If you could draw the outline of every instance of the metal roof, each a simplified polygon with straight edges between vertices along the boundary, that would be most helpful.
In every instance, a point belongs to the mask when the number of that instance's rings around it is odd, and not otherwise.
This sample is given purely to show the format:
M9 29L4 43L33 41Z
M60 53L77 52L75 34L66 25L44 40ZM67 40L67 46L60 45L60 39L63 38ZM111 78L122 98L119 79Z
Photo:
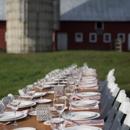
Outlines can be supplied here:
M130 0L61 0L60 3L60 20L63 21L98 21L130 21Z
M5 21L6 19L6 0L0 0L0 19L1 21Z

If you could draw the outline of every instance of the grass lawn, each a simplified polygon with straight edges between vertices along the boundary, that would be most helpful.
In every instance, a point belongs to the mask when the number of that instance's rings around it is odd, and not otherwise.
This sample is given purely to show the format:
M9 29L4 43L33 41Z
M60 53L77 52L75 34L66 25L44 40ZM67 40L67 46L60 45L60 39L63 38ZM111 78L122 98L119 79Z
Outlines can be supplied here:
M87 63L89 67L96 68L98 73L98 79L100 80L104 80L107 74L110 69L115 68L115 72L116 82L119 86L121 89L125 89L130 97L130 53L128 52L124 52L104 51L85 51L82 50L78 51L67 51L51 52L41 53L21 54L12 54L0 53L0 99L5 96L9 93L16 94L18 93L18 89L25 87L26 85L34 83L38 79L43 78L46 74L55 69L59 68L61 69L70 65L75 62L79 67L83 65L84 61L85 62Z

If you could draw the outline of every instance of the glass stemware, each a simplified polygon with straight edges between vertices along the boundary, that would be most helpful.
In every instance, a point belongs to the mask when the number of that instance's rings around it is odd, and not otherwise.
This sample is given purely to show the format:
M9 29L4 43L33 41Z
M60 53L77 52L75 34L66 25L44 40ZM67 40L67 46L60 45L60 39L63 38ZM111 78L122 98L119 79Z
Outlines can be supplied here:
M63 97L57 97L53 100L53 104L55 108L59 115L59 118L61 118L61 115L65 108L66 104L66 99Z
M50 120L50 125L52 129L53 130L63 130L65 127L65 119L61 118L53 118L51 119Z
M19 125L16 121L16 113L21 102L20 96L18 95L13 95L10 99L10 100L9 104L11 109L14 111L15 119L14 123L10 125L14 126L18 126Z
M31 90L27 90L27 94L30 96L30 100L32 100L34 96L35 92L35 90L33 89L29 89ZM33 111L34 110L32 106L31 105L30 111Z

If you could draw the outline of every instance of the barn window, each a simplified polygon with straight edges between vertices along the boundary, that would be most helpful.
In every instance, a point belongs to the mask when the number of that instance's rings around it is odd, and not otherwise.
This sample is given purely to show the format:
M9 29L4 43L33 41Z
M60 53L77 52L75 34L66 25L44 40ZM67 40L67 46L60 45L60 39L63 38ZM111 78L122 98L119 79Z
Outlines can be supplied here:
M78 42L83 42L83 33L76 33L75 36L75 41Z
M123 33L118 33L118 38L120 38L123 44L125 41L125 34Z
M97 34L95 33L90 33L89 36L89 41L94 43L97 42Z
M95 25L95 29L98 30L103 30L104 28L104 23L102 22L96 22Z
M103 38L104 43L110 43L111 41L111 34L109 33L104 33Z

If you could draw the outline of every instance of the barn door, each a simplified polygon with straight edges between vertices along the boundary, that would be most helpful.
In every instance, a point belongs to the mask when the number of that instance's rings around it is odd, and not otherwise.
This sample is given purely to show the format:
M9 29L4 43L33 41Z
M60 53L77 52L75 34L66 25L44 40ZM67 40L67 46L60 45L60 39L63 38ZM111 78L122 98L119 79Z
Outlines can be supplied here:
M67 50L68 48L68 38L67 33L58 33L57 38L57 50Z

